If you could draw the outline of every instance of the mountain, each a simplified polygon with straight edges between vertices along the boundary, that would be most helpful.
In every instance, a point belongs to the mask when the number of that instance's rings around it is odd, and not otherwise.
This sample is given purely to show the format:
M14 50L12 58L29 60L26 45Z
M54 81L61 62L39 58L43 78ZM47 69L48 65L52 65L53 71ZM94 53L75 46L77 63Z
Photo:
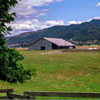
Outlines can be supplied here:
M93 20L89 22L85 22L81 24L74 24L67 26L56 26L41 30L37 31L30 32L26 32L16 36L14 36L8 39L8 44L17 44L15 43L21 44L26 43L24 44L29 44L43 37L49 37L58 38L62 38L67 40L82 41L82 42L91 41L97 40L98 42L100 39L100 20L95 20L97 19Z

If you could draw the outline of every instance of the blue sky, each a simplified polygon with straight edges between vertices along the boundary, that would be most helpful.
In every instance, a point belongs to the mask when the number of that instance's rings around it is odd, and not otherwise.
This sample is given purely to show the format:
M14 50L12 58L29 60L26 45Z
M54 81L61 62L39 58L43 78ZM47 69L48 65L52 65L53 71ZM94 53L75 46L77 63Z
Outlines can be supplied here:
M64 1L58 4L59 3L55 3L51 4L50 9L51 7L51 11L49 13L49 20L54 18L54 20L59 19L57 20L61 19L66 21L71 20L86 20L92 18L96 16L99 16L100 14L100 8L96 6L99 1L100 0L64 0Z
M21 0L17 6L11 10L11 12L15 11L17 14L16 20L15 23L10 24L14 30L14 31L11 32L15 35L15 34L19 34L25 32L31 31L35 31L50 27L57 25L66 25L75 24L79 24L83 22L90 21L93 19L100 19L100 0Z

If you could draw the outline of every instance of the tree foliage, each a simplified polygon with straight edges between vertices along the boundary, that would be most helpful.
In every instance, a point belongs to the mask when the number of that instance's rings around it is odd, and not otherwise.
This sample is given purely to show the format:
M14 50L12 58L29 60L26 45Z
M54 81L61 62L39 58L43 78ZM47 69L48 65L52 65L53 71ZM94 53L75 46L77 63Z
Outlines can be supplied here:
M32 71L28 69L29 70L25 70L22 65L19 61L24 59L24 57L17 51L13 49L9 49L7 46L7 40L6 40L4 35L6 34L10 34L9 33L10 30L11 32L12 28L6 25L14 21L14 19L16 15L16 13L15 12L11 13L10 12L11 8L15 6L18 2L18 0L0 0L0 79L6 81L11 82L9 83L14 83L18 82L22 83L26 80L31 78L32 74Z
M24 70L24 69L22 65L22 64L19 63L20 60L23 60L24 57L15 50L11 49L6 49L8 48L4 49L0 49L0 79L6 81L7 81L11 83L19 83L17 82L23 83L26 79L30 79L30 78L32 74L30 70Z
M16 13L14 12L12 13L8 12L12 9L11 8L15 6L18 2L17 0L0 0L0 33L4 34L5 32L5 34L9 32L7 31L11 31L12 30L11 27L10 27L5 24L9 23L8 24L14 21L14 19L16 15Z

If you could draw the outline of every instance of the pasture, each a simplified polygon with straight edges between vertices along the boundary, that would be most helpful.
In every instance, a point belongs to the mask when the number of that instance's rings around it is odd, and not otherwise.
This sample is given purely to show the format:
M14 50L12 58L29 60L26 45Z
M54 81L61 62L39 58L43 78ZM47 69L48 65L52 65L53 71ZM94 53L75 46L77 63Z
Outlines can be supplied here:
M25 91L56 91L75 92L100 92L100 52L70 52L56 53L52 54L44 53L47 51L20 51L20 53L24 55L25 59L22 62L23 66L27 69L28 68L32 70L35 68L37 71L37 75L33 76L31 80L29 80L22 84L10 84L6 82L0 81L0 89L11 88L15 89L15 92L18 93L22 93Z

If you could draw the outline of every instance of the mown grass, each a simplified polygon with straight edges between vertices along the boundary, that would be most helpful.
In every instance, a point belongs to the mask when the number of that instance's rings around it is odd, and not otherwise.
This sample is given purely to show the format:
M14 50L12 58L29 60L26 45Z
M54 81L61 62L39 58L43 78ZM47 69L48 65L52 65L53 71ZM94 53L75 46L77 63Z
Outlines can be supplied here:
M32 70L35 68L37 71L37 75L33 76L32 79L33 80L29 80L22 84L10 84L6 82L0 81L0 88L14 88L17 94L18 93L22 93L25 91L57 91L76 92L100 92L100 52L87 52L89 53L81 52L71 52L48 54L41 54L41 52L31 51L21 51L19 52L25 56L25 58L22 62L23 66L27 69L28 68Z

